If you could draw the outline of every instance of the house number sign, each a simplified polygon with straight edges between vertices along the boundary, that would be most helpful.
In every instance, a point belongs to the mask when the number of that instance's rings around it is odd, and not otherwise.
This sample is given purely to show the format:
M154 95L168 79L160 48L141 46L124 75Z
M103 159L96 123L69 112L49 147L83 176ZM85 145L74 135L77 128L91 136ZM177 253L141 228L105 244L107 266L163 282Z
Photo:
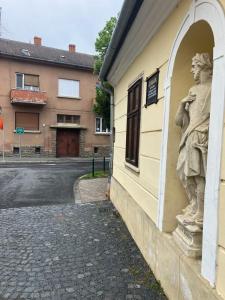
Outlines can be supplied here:
M146 79L147 84L146 93L146 102L145 107L154 103L157 103L158 101L158 89L159 75L159 71L157 68L157 71Z

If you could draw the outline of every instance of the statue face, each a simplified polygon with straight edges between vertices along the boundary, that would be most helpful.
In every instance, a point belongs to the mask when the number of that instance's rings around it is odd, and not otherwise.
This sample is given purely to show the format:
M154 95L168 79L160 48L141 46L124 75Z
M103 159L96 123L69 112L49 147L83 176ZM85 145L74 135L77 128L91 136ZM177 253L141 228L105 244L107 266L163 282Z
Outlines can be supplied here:
M195 81L199 81L200 77L200 73L201 69L195 61L192 61L191 74L192 72Z

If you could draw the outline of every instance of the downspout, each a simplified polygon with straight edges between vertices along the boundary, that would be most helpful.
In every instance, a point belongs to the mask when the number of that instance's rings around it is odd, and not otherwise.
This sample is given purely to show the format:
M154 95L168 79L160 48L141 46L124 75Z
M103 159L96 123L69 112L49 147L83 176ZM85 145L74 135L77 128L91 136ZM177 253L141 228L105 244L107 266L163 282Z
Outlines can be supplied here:
M114 95L112 91L110 91L110 133L111 131L110 140L111 151L110 166L110 180L111 182L111 177L113 173L113 167L114 149L114 141L115 137L114 126Z
M101 88L103 90L108 94L110 95L110 165L109 167L110 175L109 177L111 178L113 171L113 156L114 150L113 152L114 136L114 95L112 90L106 88L100 83L99 85Z

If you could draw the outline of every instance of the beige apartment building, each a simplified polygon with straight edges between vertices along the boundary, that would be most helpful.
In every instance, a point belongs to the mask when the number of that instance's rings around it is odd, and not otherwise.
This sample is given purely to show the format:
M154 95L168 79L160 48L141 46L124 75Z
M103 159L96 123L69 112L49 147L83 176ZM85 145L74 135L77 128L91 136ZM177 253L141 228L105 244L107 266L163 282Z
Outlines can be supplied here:
M41 37L34 37L34 44L24 43L0 38L0 105L2 109L2 118L4 122L4 145L5 155L18 155L21 147L22 156L37 156L41 155L63 157L92 156L94 152L96 156L109 155L109 132L102 118L94 114L92 110L95 99L97 76L93 74L94 56L76 52L76 45L69 45L68 51L43 46ZM3 152L3 131L0 130L0 152ZM16 128L24 128L24 134L16 134Z
M113 163L113 172L111 181L110 196L146 260L161 284L167 296L172 300L214 300L225 299L225 137L224 123L225 101L225 0L125 0L100 75L103 80L108 80L114 88L114 101L113 120L115 129ZM184 186L185 180L193 180L193 190L189 184ZM203 160L207 161L203 170L201 165ZM197 141L196 137L201 135L204 139Z

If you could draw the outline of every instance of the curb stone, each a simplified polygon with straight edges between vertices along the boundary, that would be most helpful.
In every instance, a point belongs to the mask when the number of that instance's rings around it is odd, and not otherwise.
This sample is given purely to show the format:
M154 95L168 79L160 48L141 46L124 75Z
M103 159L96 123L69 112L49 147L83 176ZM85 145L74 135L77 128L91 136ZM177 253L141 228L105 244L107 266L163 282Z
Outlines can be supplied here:
M79 177L75 182L73 187L74 197L75 204L81 204L81 197L80 193L79 184L81 179Z

